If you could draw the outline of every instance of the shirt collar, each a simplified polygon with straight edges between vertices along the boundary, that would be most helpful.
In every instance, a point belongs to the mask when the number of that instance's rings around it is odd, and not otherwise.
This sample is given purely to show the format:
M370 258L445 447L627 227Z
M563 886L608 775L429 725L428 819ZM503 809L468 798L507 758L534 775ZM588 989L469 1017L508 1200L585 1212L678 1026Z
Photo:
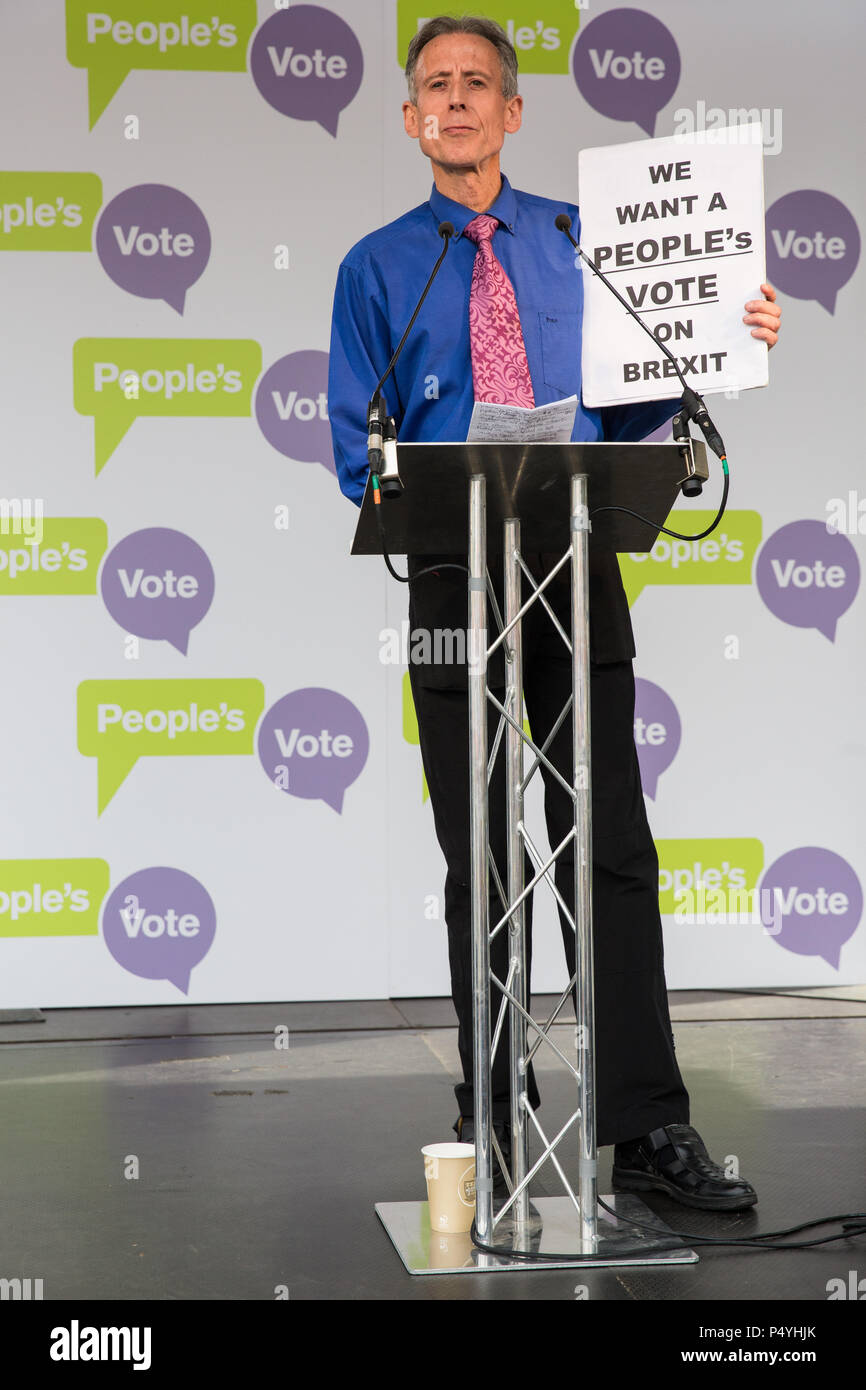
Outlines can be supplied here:
M474 210L443 195L434 185L429 201L429 205L437 224L447 220L454 224L457 239L463 235L465 228L478 214ZM502 174L502 183L499 195L485 214L496 217L504 228L513 233L516 227L517 215L517 202L515 194L507 178Z

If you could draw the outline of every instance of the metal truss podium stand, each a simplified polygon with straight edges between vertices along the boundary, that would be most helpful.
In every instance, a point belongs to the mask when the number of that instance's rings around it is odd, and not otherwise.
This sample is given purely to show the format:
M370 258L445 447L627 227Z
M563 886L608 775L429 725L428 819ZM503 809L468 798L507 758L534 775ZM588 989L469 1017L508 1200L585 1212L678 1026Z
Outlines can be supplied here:
M471 854L477 1241L496 1253L476 1249L470 1236L431 1231L427 1202L378 1203L377 1213L410 1273L480 1272L593 1265L694 1263L698 1258L636 1196L620 1194L603 1198L616 1217L598 1204L595 1099L588 575L590 531L593 545L623 553L650 550L684 480L684 464L676 445L602 444L412 444L397 446L402 495L381 504L389 554L468 555L469 593L468 669L471 799ZM523 727L521 619L534 603L543 604L572 657L573 691L544 745L539 748ZM544 882L575 932L575 971L547 1020L532 1018L524 928L524 905L529 894ZM560 783L574 803L574 829L548 854L536 844L523 818L526 787L543 764ZM551 1136L543 1129L526 1095L527 1069L535 1053L544 1045L568 1071L574 1084L574 1110ZM512 1143L511 1172L506 1170L492 1127L491 1060L504 1035L509 1041ZM495 760L505 746L507 825L507 883L502 883L488 844L488 786ZM571 637L562 627L544 595L548 584L571 564ZM352 554L383 552L368 483ZM548 746L569 716L573 735L573 774L570 785L547 757ZM565 901L554 883L554 865L574 842L574 899ZM556 1170L566 1195L530 1199L529 1185L547 1162ZM573 989L576 995L575 1053L553 1030ZM504 704L487 687L487 659L502 646L505 662ZM490 968L490 942L505 930L509 941L507 978L499 979ZM578 1155L576 1192L556 1151L567 1134L577 1135ZM521 551L560 554L548 577L536 584ZM488 570L488 555L504 561L504 613L500 614ZM508 1195L494 1207L493 1147L506 1175ZM503 905L498 921L490 922L490 877ZM695 446L697 477L707 478L704 445ZM541 1155L529 1166L530 1125L541 1144ZM488 743L487 708L499 715L495 737ZM489 641L488 614L491 610L500 631ZM613 507L627 507L654 523L643 522ZM535 872L524 882L527 853ZM521 600L522 580L532 592ZM491 989L496 1015L491 1031Z

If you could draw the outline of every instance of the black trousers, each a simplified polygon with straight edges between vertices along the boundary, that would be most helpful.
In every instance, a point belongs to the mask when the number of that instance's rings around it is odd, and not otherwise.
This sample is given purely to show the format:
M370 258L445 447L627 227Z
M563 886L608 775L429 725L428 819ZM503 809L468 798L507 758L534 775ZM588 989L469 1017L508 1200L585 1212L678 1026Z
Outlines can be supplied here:
M658 861L645 811L633 731L635 693L631 660L591 665L591 746L596 1089L598 1146L628 1141L666 1123L689 1121L689 1099L676 1060L664 976L662 929L658 906ZM455 1092L461 1115L473 1115L473 1083L468 696L464 683L446 689L440 672L409 664L422 757L430 794L437 837L446 861L445 908L453 998L458 1020L458 1043L464 1077ZM524 699L533 741L543 745L571 691L571 658L547 615L537 603L523 620ZM489 842L503 882L507 884L504 743L497 757L490 793ZM545 769L545 813L551 846L558 845L573 825L573 804L563 789ZM493 1122L509 1119L508 1029L504 1028L492 1069ZM547 753L570 784L572 773L571 715L567 717ZM559 858L554 879L565 902L573 901L574 866L571 852ZM491 967L500 979L507 978L508 932L504 927L491 946ZM574 932L560 914L567 969L574 971ZM531 1066L526 1087L534 1108L541 1102ZM501 903L494 887L490 902L491 923L502 917ZM412 597L409 622L415 629L423 606ZM527 901L527 955L531 962L531 903ZM501 997L493 985L490 1011L495 1021ZM497 718L491 707L488 722L491 742ZM452 571L451 584L462 582Z

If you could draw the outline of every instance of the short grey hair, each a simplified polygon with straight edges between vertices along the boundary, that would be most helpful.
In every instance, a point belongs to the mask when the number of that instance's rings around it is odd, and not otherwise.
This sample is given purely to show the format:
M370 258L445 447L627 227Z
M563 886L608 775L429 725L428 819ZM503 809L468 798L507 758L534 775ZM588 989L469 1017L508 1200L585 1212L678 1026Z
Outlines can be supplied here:
M415 35L410 42L405 70L411 103L417 104L418 91L415 75L418 60L422 50L430 42L441 35L461 33L484 38L494 46L500 59L502 79L502 94L507 101L518 95L518 63L516 51L504 29L495 21L479 16L466 15L459 17L441 15L429 20Z

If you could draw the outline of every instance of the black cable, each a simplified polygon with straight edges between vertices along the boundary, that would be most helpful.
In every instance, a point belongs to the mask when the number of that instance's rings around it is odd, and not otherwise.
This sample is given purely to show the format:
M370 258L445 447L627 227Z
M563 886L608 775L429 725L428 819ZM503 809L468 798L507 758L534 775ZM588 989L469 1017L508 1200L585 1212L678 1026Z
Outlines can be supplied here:
M682 1231L670 1232L670 1241L653 1245L653 1251L682 1250L685 1245L723 1246L762 1249L766 1251L804 1249L866 1234L866 1213L854 1213L818 1219L775 1232L767 1232L754 1236L728 1239L704 1236ZM473 1219L470 1235L473 1245L480 1251L515 1260L541 1262L548 1261L563 1262L598 1261L598 1254L514 1251L511 1247L484 1244L478 1241L476 1224ZM780 1244L770 1243L783 1236L837 1222L844 1223L841 1233L813 1240ZM644 1230L656 1236L665 1235L657 1226L624 1217L598 1197L598 1204L615 1217L618 1222ZM638 1244L632 1249L623 1249L619 1252L624 1259L634 1253L646 1253L646 1244Z
M555 1261L560 1262L598 1261L598 1254L579 1254L574 1252L562 1253L531 1251L516 1251L509 1247L483 1244L477 1238L476 1224L473 1219L470 1235L473 1246L484 1253L488 1253L518 1261L533 1262ZM682 1250L684 1242L678 1239L671 1239L669 1243L653 1246L653 1251L672 1250ZM634 1254L647 1254L646 1243L638 1243L632 1248L621 1252L624 1257Z
M590 512L590 518L603 511L614 511L623 512L673 538L689 541L695 541L703 539L716 529L724 514L728 498L729 484L729 475L726 457L723 461L723 491L721 501L716 516L708 528L696 535L686 535L674 531L664 526L657 526L655 522L623 506L607 506L594 509Z
M831 1216L802 1223L779 1231L759 1233L749 1237L739 1237L728 1240L718 1237L703 1236L685 1232L676 1232L681 1238L691 1244L738 1246L768 1249L801 1249L849 1238L858 1235L866 1235L866 1212ZM851 1229L845 1229L838 1234L804 1242L792 1242L784 1245L764 1244L790 1234L837 1222L851 1222ZM651 1232L658 1229L649 1224L623 1217L598 1197L599 1205L619 1220Z
M383 557L389 572L396 581L403 583L408 583L424 575L437 572L443 569L457 569L464 573L469 573L469 566L448 562L425 568L412 575L401 576L394 568L388 552L381 509L381 501L378 476L374 474L372 480L374 507Z

